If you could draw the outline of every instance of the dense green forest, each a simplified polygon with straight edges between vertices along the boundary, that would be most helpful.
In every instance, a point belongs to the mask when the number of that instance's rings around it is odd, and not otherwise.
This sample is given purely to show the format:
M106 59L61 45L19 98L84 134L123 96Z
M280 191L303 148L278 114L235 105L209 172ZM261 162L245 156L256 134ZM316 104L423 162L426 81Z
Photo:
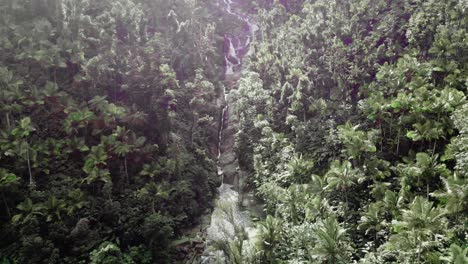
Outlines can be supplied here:
M124 0L81 1L69 0L39 0L31 1L1 0L0 87L1 111L0 158L1 209L0 248L4 263L159 263L172 262L171 241L197 222L200 216L211 204L219 181L208 143L211 138L217 138L217 128L213 119L219 115L215 100L223 66L222 54L216 50L222 41L216 31L217 15L206 11L213 6L208 1Z
M260 263L468 263L468 1L462 0L141 0L0 0L0 263ZM242 200L251 192L265 211L261 216L253 217L249 228L236 224L236 209L216 198L231 179L240 208L248 210ZM234 227L231 237L212 241L203 237L213 208L219 208ZM238 163L233 181L219 161L232 151ZM216 260L207 257L210 250L222 252Z

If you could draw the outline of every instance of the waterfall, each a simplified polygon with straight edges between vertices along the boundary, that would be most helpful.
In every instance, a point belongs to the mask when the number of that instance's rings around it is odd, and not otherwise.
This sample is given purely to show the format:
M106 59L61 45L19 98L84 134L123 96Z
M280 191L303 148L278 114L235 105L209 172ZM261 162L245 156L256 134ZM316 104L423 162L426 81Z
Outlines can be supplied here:
M217 165L218 175L221 179L221 185L218 189L218 195L214 210L211 216L211 222L206 231L207 235L207 241L205 247L205 251L201 259L201 263L205 264L222 262L226 263L226 257L222 251L216 249L213 245L218 241L229 241L236 238L236 233L239 228L244 229L251 238L255 236L256 230L252 227L251 212L242 207L241 203L247 200L240 197L248 197L247 208L253 204L253 194L249 193L242 193L239 183L235 184L241 177L242 172L240 171L236 155L234 151L234 141L235 129L237 125L237 120L230 110L231 100L229 93L233 81L237 79L242 66L242 58L249 52L249 48L259 27L247 16L239 13L234 0L223 0L219 2L226 14L234 16L245 23L246 27L238 34L225 34L224 56L225 64L225 75L226 83L223 87L220 98L222 109L219 123L218 136L218 147Z
M218 132L218 139L217 150L218 148L217 157L217 168L218 176L221 177L221 187L224 183L224 172L220 163L220 160L222 153L223 131L225 126L226 114L228 110L227 98L226 89L224 85L223 87L223 103L224 105L221 112L220 122ZM232 71L232 67L231 65L230 71ZM225 71L227 72L228 67Z
M229 47L228 46L228 51L225 55L226 68L225 71L225 76L232 75L234 74L234 68L240 62L237 56L237 54L233 44L232 38L227 36L225 36L226 41L227 40ZM226 93L225 88L223 88L224 98L226 98Z

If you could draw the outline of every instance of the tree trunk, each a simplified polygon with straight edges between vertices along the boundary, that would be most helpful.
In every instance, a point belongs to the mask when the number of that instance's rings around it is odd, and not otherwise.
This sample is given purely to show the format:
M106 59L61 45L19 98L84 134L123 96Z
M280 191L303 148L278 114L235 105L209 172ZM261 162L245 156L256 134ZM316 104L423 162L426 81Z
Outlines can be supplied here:
M434 156L436 149L437 143L437 139L434 139L434 143L432 153L432 157ZM440 121L440 113L438 113L437 122L438 124Z
M345 215L347 216L349 209L348 193L348 191L346 188L344 191L345 202L346 204L346 210Z
M427 195L426 193L427 197L425 198L429 199L429 181L426 185L426 189Z
M420 239L419 234L415 237L417 238L418 248L417 259L417 263L421 263L421 243Z
M381 134L380 147L380 151L382 154L383 150L383 143L385 136L385 132L383 130L382 121L380 121L380 128Z
M30 161L30 156L29 147L28 145L27 154L27 161L29 176L29 187L34 187L35 184L34 181L32 173Z
M2 190L2 198L4 203L8 218L9 220L11 217L11 215L8 204L6 200L6 198L4 193Z
M124 163L125 175L127 184L129 183L129 179L128 168L127 159L127 155L125 155L124 159Z
M377 229L374 233L374 252L378 251L377 250Z
M8 112L4 115L6 115L6 119L7 125L8 130L10 130L11 126L10 122L9 113Z
M190 129L190 146L193 146L193 135L196 122L195 117L193 117L192 122Z
M433 149L432 148L432 153L431 157L433 157L435 154L437 144L437 140L434 140Z
M398 157L399 153L400 141L400 130L398 130L397 139L397 145L396 154Z

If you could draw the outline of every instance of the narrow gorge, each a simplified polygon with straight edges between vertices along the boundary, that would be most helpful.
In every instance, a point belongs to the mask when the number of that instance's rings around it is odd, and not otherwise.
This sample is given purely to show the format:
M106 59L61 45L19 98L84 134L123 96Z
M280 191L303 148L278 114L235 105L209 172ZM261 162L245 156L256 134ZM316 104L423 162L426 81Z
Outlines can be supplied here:
M226 33L224 37L225 78L220 101L222 108L219 126L218 139L218 154L217 159L218 175L221 179L221 184L218 190L218 196L215 202L215 207L211 216L210 226L206 229L207 235L206 249L202 257L202 263L225 263L226 259L222 250L216 244L229 242L239 236L239 232L246 232L246 240L253 239L256 233L252 223L252 218L260 216L262 210L255 198L253 192L246 191L245 184L247 172L240 170L235 150L235 137L238 130L238 117L234 111L233 102L230 92L237 88L237 82L241 75L244 57L249 53L250 45L255 38L258 28L253 19L248 15L243 14L235 0L224 0L219 3L226 14L236 17L244 25L238 33Z

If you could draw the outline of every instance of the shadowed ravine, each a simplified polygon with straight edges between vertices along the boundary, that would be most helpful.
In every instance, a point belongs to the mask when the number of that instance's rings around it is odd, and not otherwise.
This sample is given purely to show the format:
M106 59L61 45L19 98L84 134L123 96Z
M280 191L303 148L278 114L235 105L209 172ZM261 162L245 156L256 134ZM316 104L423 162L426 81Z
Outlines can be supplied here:
M235 16L245 24L242 31L237 34L225 34L224 54L225 58L225 84L223 88L223 92L220 98L220 104L223 107L220 120L218 135L218 174L221 179L221 185L218 189L219 194L211 218L210 226L207 229L207 238L205 247L205 251L202 256L201 263L226 263L226 258L224 253L215 245L234 239L240 230L244 230L247 234L247 238L253 238L256 232L252 225L252 218L254 213L259 211L252 193L247 192L243 193L242 187L246 177L246 173L240 170L234 147L235 143L235 135L238 129L238 119L232 110L233 101L230 95L230 91L235 88L242 66L242 62L243 56L247 54L251 43L258 28L248 16L241 14L236 6L236 2L231 0L222 0L219 5L227 15Z

